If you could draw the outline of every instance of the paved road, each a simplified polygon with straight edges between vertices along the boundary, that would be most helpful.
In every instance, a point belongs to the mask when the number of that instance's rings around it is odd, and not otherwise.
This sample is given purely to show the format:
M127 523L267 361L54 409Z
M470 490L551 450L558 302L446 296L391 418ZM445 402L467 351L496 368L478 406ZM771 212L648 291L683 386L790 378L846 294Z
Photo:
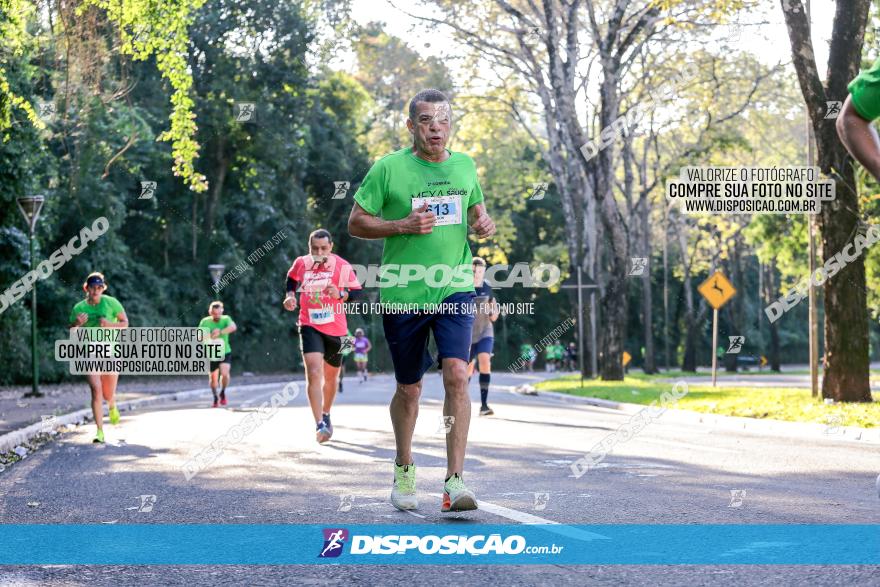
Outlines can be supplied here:
M442 524L547 522L584 524L631 523L752 523L880 523L880 505L874 484L880 468L877 446L820 438L786 438L657 420L628 442L618 445L599 468L576 480L568 465L630 417L614 410L538 397L517 396L504 387L538 379L544 375L497 375L491 401L497 416L473 419L465 477L481 502L481 510L448 517L439 511L445 462L441 414L442 397L439 375L428 375L414 442L422 508L413 514L398 512L388 503L394 447L386 405L392 390L390 377L379 375L364 385L349 381L333 412L336 435L328 445L317 445L304 393L187 482L182 469L192 453L224 434L281 388L236 389L228 409L211 409L207 399L125 414L119 427L108 429L108 446L91 445L91 425L68 434L0 474L0 522L50 524L146 523L313 524L332 525L408 523ZM83 567L60 566L0 567L0 585L291 584L497 584L503 571L505 584L654 584L827 585L878 584L880 567L740 566L641 566L393 567L344 565L333 567ZM152 512L137 512L141 494L157 496ZM731 490L737 490L742 502L732 502Z

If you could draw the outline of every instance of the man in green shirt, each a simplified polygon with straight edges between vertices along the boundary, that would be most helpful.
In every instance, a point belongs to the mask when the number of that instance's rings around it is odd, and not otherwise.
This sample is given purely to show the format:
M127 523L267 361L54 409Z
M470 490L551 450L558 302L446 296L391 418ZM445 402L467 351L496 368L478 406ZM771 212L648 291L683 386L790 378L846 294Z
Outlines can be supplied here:
M351 236L367 239L384 239L382 262L385 275L392 274L380 291L380 301L387 306L382 321L392 357L397 385L390 409L397 450L391 502L400 510L416 509L415 470L411 450L423 375L434 362L428 348L429 332L434 332L445 389L444 416L448 460L441 512L477 509L475 495L463 484L462 475L471 410L467 387L467 364L469 357L475 297L467 226L481 239L495 233L495 225L483 207L483 196L473 160L465 154L446 150L453 118L447 97L437 90L423 90L410 100L407 124L414 145L384 156L371 167L356 194L348 226ZM415 304L418 310L394 312L394 304Z
M849 94L836 121L837 132L842 142L852 156L862 164L870 174L880 181L880 142L877 131L872 124L873 120L880 118L880 59L878 59L869 70L864 71L848 85Z
M218 396L217 392L218 380L218 371L220 376L222 387L219 397L219 405L227 405L226 389L230 380L231 348L229 341L229 335L238 329L231 317L224 314L223 302L215 301L209 305L209 315L200 321L199 326L214 343L222 345L223 357L220 361L211 361L209 379L213 397L213 407L218 407Z

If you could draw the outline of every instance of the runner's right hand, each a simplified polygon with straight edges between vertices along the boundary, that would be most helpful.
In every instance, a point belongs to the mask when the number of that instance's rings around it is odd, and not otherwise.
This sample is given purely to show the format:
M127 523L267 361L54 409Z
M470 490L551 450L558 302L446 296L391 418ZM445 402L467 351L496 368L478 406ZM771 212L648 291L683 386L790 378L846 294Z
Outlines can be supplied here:
M283 304L284 308L289 311L294 311L297 307L297 303L295 297L289 296L285 298Z
M77 315L77 320L76 324L77 326L81 326L85 324L86 323L88 319L88 315L85 313L81 313Z
M404 233L411 234L430 234L432 232L436 218L435 214L429 210L427 203L424 203L421 209L413 210L410 215L400 221Z

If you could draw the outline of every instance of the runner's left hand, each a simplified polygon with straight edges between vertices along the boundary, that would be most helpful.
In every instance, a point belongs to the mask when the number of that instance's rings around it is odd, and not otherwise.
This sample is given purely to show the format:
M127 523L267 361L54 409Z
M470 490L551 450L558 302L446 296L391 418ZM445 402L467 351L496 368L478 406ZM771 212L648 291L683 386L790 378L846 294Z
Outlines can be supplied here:
M495 234L496 230L495 223L484 210L480 215L476 217L471 226L472 229L478 238L486 238Z

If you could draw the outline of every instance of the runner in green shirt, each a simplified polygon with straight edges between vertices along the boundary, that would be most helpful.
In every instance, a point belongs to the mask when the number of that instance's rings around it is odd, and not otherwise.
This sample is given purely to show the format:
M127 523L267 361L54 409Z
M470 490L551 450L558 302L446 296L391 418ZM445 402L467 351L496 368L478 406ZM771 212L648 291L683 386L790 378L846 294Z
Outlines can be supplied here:
M238 329L231 317L224 314L223 302L215 301L209 305L209 315L202 319L198 325L215 344L222 344L223 352L223 358L218 361L210 361L210 369L209 380L213 396L213 407L218 407L218 396L217 392L218 380L218 371L222 385L219 397L219 405L227 405L226 390L230 380L231 354L231 347L229 341L229 335Z
M428 350L428 334L433 331L441 365L445 390L444 415L448 460L441 512L477 509L475 494L464 485L462 475L471 410L467 389L467 375L475 295L467 235L469 226L479 239L494 235L495 225L483 207L483 195L472 158L446 149L452 122L452 112L446 95L436 90L423 90L410 100L407 126L413 138L413 145L385 156L371 167L356 194L348 226L351 236L367 239L385 239L382 258L386 279L380 280L380 299L384 304L401 303L416 304L427 312L383 313L383 326L394 366L397 388L390 409L397 447L391 502L398 509L406 510L418 508L412 452L412 435L415 427L423 375L434 362ZM448 305L431 312L430 305L442 302Z
M82 287L87 297L74 306L69 316L68 324L71 330L71 339L76 336L72 333L79 328L128 328L128 321L124 308L116 298L103 294L107 287L102 273L94 272L88 276ZM86 375L91 392L93 414L97 430L93 443L104 443L105 439L103 429L103 401L107 401L109 408L109 417L112 424L117 424L120 418L115 399L115 393L118 382L119 373L103 372L101 373L90 373Z
M520 357L525 361L528 366L529 372L532 372L534 367L534 363L537 356L535 351L532 345L527 343L520 344Z
M880 137L871 122L880 117L880 59L878 59L871 68L860 73L848 86L849 94L836 121L837 132L842 142L852 156L862 164L870 174L880 181Z

